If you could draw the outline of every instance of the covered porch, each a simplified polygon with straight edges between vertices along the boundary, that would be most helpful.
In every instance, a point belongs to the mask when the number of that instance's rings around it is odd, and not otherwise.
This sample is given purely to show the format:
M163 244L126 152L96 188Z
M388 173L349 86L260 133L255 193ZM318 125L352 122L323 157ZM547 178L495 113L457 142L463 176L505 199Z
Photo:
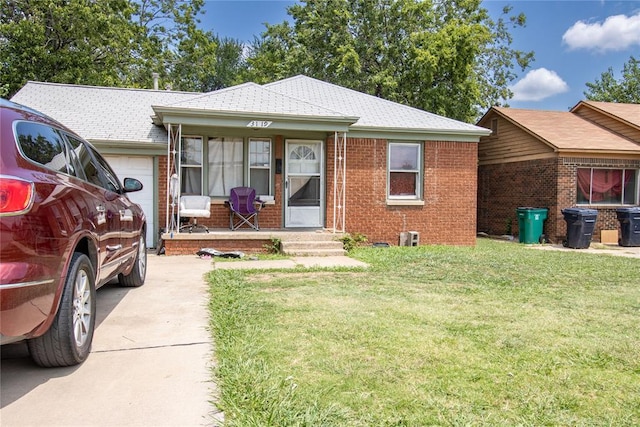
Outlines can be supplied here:
M203 96L192 101L168 106L154 106L154 122L167 130L167 156L159 163L159 178L160 224L164 224L160 237L167 255L195 253L202 248L214 248L220 251L264 252L276 241L305 240L301 238L328 234L328 241L345 230L346 145L348 128L357 118L296 101L252 84L247 84ZM229 218L230 195L240 187L251 187L263 205L259 215L259 227L233 230ZM190 219L181 206L184 196L209 197L208 215L197 219L197 224L208 227L209 233L186 232L181 225Z

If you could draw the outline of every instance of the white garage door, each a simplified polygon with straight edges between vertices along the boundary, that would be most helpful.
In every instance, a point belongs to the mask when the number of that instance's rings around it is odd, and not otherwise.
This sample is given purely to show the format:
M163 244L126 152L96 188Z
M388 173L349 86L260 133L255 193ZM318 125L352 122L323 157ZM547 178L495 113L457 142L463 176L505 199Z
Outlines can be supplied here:
M154 232L155 228L154 219L154 202L153 197L155 184L153 170L153 159L150 157L108 156L104 156L116 173L121 181L126 177L136 178L142 182L144 188L138 192L128 193L128 197L134 202L139 204L143 209L147 218L147 246L151 248L154 244Z

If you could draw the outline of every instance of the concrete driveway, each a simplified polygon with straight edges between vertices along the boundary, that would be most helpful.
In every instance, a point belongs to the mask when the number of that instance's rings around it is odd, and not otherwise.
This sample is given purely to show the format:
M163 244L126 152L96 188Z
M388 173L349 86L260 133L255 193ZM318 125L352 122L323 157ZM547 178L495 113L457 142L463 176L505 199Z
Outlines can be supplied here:
M84 365L68 368L44 369L36 366L29 360L25 345L3 346L0 373L0 423L3 427L18 426L190 426L215 425L222 417L214 408L215 385L210 382L212 363L212 340L208 331L207 290L204 275L213 268L211 260L204 260L194 256L159 256L149 253L146 284L139 288L123 288L109 284L97 291L97 324L91 353Z

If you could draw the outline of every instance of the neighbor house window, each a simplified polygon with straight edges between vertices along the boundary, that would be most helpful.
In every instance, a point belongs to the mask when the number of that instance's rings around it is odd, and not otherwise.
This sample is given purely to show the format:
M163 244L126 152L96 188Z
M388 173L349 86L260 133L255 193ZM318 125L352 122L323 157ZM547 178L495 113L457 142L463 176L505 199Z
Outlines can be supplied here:
M201 137L183 137L182 141L180 157L181 189L181 193L190 194L202 194L202 162L203 142Z
M577 171L577 204L636 204L638 201L638 171L633 169L611 169L579 168Z
M421 165L421 144L417 143L389 143L388 156L388 197L394 199L419 199L421 195Z
M249 139L249 186L255 189L257 195L271 195L271 183L270 179L271 175L271 139Z
M231 188L243 186L243 175L244 145L243 138L239 137L217 137L208 139L208 175L209 195L221 197L229 195Z

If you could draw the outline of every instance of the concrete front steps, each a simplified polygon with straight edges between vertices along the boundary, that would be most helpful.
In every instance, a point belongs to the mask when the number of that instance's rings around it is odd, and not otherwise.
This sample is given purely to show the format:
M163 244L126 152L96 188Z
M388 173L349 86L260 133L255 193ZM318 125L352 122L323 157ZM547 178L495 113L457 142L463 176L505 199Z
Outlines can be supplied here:
M300 235L293 234L289 236L281 236L281 250L284 254L292 256L337 256L347 254L343 247L343 242L338 239L343 235L330 233L305 233Z

